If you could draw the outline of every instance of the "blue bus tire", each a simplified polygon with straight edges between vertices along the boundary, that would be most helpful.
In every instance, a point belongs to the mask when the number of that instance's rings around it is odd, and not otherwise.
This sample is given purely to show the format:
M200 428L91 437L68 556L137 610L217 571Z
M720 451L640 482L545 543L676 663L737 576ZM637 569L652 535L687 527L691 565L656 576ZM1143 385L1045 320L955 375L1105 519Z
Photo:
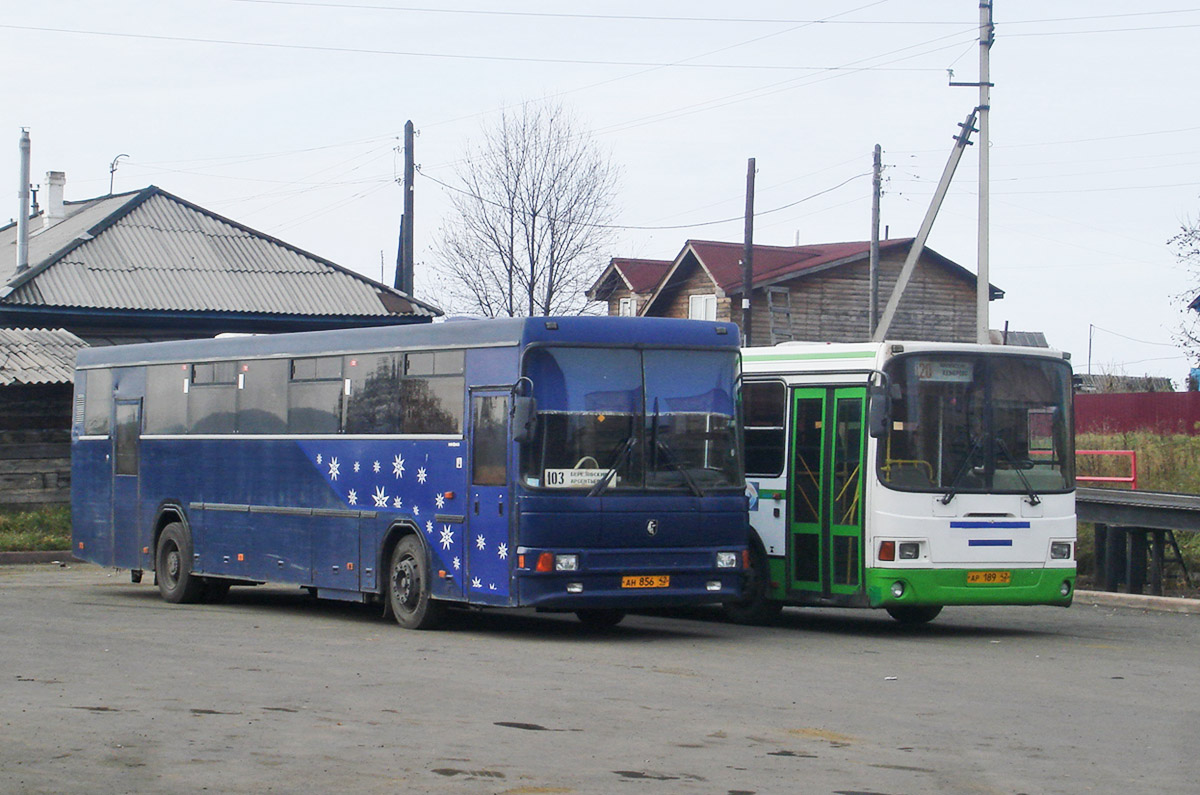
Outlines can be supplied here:
M415 536L409 535L401 539L392 553L387 580L387 597L392 614L399 625L407 629L434 629L440 624L444 616L445 605L431 598L430 570L425 550Z
M160 594L165 601L173 603L194 603L200 601L204 590L204 583L201 578L192 573L193 550L190 535L184 526L178 522L172 522L165 527L160 535L156 552L156 577Z

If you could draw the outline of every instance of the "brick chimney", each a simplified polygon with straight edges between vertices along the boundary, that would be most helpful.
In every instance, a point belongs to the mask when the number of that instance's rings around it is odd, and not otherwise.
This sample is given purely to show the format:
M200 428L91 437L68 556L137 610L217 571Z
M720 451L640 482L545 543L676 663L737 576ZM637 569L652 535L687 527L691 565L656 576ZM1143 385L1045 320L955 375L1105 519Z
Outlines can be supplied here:
M43 215L43 229L52 226L65 218L64 198L65 178L65 172L50 171L46 173L44 189L46 198Z

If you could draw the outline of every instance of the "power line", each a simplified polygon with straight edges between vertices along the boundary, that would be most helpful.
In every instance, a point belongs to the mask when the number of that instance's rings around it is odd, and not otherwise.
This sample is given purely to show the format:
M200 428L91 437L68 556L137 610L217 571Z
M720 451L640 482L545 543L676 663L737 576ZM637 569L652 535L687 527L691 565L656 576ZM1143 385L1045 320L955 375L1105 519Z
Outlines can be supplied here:
M1182 29L1200 27L1200 23L1196 24L1190 24L1163 26L1157 26L1133 28L1110 28L1091 30L1077 30L1018 33L1005 33L1006 38L1082 35L1154 31L1165 30L1178 30Z
M133 33L5 24L0 24L0 29L46 32L141 40L210 44L290 50L456 60L567 65L715 69L827 72L840 70L846 67L784 65L772 64L707 64L682 62L619 61L613 60L493 55L462 53L448 53L297 44L154 34ZM848 71L942 71L932 67L857 67Z
M440 8L421 6L404 6L377 4L319 2L315 0L234 0L241 3L264 5L309 7L339 9L458 15L631 21L771 24L841 24L864 25L944 25L960 24L954 21L932 20L853 20L729 17L683 16L519 11L484 9ZM1200 9L1183 9L1074 17L1005 21L1004 25L1037 24L1192 13Z
M1164 347L1170 347L1174 348L1179 347L1172 343L1164 343L1147 341L1135 338L1092 324L1092 328L1096 330L1105 332L1114 336L1130 341L1142 344Z
M678 230L718 225L743 220L745 216L740 215L724 219L677 225L630 225L608 224L590 224L582 223L577 225L601 229L653 231ZM754 213L755 219L787 209L836 190L857 179L871 175L870 171L853 176L836 185L784 205L763 211ZM431 176L418 169L417 174L447 189L469 197L479 202L503 209L508 209L507 205L487 199L473 192L450 184Z
M1200 130L1200 126L1160 130L1155 130L1106 136L1048 141L1041 141L1030 143L1006 144L992 144L992 149L1008 149L1042 147L1055 147L1068 144L1090 143L1141 137L1192 132ZM911 155L935 153L940 153L944 150L936 149L925 149L921 150L892 150L892 155Z

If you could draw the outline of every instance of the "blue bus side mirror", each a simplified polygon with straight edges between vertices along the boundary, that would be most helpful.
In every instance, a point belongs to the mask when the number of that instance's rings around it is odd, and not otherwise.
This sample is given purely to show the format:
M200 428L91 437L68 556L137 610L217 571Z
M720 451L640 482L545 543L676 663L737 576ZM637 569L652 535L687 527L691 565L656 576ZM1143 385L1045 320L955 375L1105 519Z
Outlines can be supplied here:
M532 441L536 433L537 423L537 406L535 398L528 396L513 396L512 433L514 442L523 443Z
M886 386L880 385L874 385L869 388L868 399L868 432L872 438L883 438L887 435L890 411L890 398Z

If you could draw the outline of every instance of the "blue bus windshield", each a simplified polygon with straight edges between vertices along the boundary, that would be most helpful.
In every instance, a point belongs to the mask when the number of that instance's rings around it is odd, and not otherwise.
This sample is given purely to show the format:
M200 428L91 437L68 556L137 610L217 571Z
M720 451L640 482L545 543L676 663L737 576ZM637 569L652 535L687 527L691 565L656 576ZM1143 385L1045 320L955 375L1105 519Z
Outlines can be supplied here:
M636 350L546 346L529 351L524 373L532 382L538 409L537 437L522 450L522 482L529 487L588 491L677 490L700 495L711 491L743 488L738 452L735 403L736 353L729 351Z

